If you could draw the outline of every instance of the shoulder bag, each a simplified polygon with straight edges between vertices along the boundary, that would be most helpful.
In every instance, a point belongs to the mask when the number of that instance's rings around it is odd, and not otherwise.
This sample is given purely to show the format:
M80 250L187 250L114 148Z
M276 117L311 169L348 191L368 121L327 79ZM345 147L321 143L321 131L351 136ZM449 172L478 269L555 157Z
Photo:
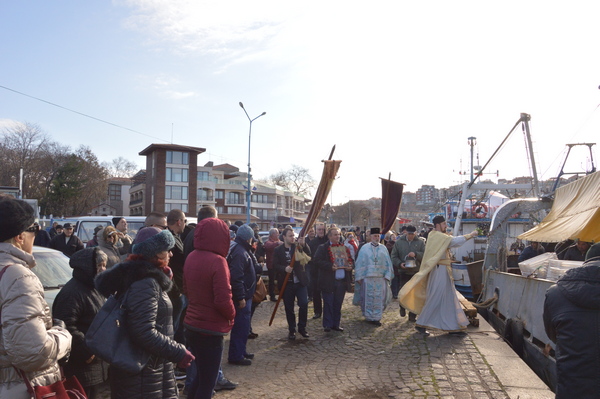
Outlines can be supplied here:
M126 311L124 304L127 292L121 298L117 299L114 294L110 296L95 317L86 334L85 339L86 344L90 351L103 360L107 362L112 366L133 373L138 373L145 367L149 360L150 356L144 349L132 342L126 328Z

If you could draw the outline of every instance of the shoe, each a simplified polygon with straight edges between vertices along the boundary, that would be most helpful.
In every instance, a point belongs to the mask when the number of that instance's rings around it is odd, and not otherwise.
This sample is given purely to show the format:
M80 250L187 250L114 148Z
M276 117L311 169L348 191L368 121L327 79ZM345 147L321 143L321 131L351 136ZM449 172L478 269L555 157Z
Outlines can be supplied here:
M175 379L178 380L185 380L186 378L186 371L178 369L175 369Z
M398 297L397 296L393 296L393 299L398 299Z
M467 335L467 333L463 331L450 331L452 332L448 332L448 335L463 337Z
M295 340L296 338L296 333L294 332L290 332L288 336L288 339L291 340Z
M245 355L244 353L244 358L247 359L254 359L254 356L256 356L252 353L246 353Z
M244 359L239 360L235 361L231 360L228 360L228 363L233 365L248 366L252 364L252 361L244 358Z
M307 338L311 337L310 336L306 331L299 331L299 333L302 337Z
M416 315L412 313L409 312L409 319L408 317L409 322L416 322Z
M379 327L380 326L382 326L382 323L380 321L376 320L374 321L369 321L369 323Z
M226 378L221 379L223 380L217 381L217 382L214 388L215 391L226 390L232 390L236 388L237 384L230 381Z
M344 330L344 328L342 327L334 327L332 328L334 331L343 332Z
M319 313L315 313L313 317L311 318L313 319L317 319L321 318L321 314Z
M258 334L254 333L251 333L248 335L248 339L254 339L258 337Z
M324 332L330 332L331 330L331 328L327 327L325 327L324 330Z
M401 317L405 317L406 315L406 310L402 307L400 307L400 315Z
M270 301L275 302L277 301L277 298L273 295L271 296L270 297Z
M425 336L429 336L430 334L426 329L425 327L416 326L415 329L421 334Z

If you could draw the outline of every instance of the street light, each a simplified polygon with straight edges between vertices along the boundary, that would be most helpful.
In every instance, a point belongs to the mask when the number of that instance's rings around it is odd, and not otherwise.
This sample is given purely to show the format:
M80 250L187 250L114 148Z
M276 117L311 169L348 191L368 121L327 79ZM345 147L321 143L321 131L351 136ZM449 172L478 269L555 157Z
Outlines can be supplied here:
M246 111L242 102L239 102L240 107L243 109L249 121L249 134L248 157L248 177L246 197L247 201L247 224L249 224L251 219L251 177L251 165L250 161L251 149L251 136L252 122L262 116L266 114L266 112L264 112L253 119L251 119Z

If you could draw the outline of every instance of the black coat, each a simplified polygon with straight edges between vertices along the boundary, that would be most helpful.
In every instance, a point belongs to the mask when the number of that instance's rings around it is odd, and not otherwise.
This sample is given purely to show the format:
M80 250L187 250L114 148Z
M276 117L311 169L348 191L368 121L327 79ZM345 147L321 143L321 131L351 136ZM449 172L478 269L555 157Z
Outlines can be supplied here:
M591 398L597 398L600 385L600 342L598 338L600 334L600 260L585 262L584 267L570 269L555 285L547 290L543 316L546 333L551 340L556 343L557 388L556 395L557 399L572 398L582 399Z
M251 245L239 238L236 238L235 242L231 245L227 260L230 271L230 280L233 300L235 304L243 299L249 300L253 297L256 287L257 277L257 266L258 264L254 255L251 251Z
M318 269L318 281L317 286L322 292L329 293L334 292L335 286L335 272L333 269L333 264L330 258L329 251L330 243L329 241L318 247L316 253L313 258L313 260ZM347 291L351 283L352 273L349 271L345 271L345 279Z
M52 313L54 318L64 321L72 337L72 346L68 363L63 367L67 376L75 375L84 387L98 384L106 380L108 365L97 357L90 363L85 362L93 356L85 344L85 335L95 316L106 300L94 287L94 277L96 276L95 251L93 247L74 253L70 260L70 264L73 269L73 278L69 280L57 295L53 303Z
M279 286L280 291L286 274L285 269L289 264L286 254L285 245L282 244L275 248L273 255L273 266L278 276L283 277L277 279ZM295 262L292 273L287 283L293 282L294 274L297 278L302 286L307 286L309 282L305 267L298 262ZM307 255L311 256L310 247L304 245L303 250ZM297 244L293 244L290 250L291 256L293 256Z
M120 370L111 370L110 380L111 386L111 398L170 399L178 398L172 362L178 363L186 354L185 347L173 340L172 306L167 294L172 284L169 278L155 264L142 260L130 260L121 263L98 275L95 282L98 291L107 296L116 291L119 296L129 291L124 305L127 310L127 329L131 339L151 354L150 361L140 373L135 374Z
M84 248L82 241L76 236L72 234L67 242L64 232L60 234L55 236L51 240L49 246L51 248L63 252L66 256L70 257L76 252Z
M313 257L309 263L308 266L310 277L310 284L313 290L318 290L318 266L315 261ZM316 255L317 250L319 246L328 242L329 242L327 236L320 237L316 236L307 243L311 251L311 254Z

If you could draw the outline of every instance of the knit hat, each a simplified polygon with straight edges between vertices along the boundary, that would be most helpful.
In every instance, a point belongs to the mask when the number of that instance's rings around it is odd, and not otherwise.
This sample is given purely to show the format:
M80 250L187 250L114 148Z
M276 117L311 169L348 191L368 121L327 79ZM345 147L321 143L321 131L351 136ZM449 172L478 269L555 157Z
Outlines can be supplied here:
M0 200L0 242L3 242L16 236L28 229L34 223L34 212L32 207L24 201L11 198L5 197Z
M236 238L239 238L238 237L244 241L248 241L250 239L254 237L254 233L253 229L246 224L243 224L243 225L239 227L236 233Z
M158 253L169 250L175 246L175 239L169 230L161 230L155 227L144 227L146 228L140 229L136 237L137 243L132 246L132 253L142 255L149 259L155 257Z
M115 227L116 227L123 217L114 217L113 219L112 217L112 222Z
M592 258L599 257L600 257L600 242L591 246L587 252L585 258L586 261Z

